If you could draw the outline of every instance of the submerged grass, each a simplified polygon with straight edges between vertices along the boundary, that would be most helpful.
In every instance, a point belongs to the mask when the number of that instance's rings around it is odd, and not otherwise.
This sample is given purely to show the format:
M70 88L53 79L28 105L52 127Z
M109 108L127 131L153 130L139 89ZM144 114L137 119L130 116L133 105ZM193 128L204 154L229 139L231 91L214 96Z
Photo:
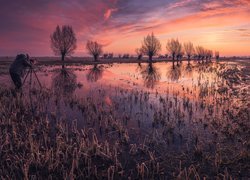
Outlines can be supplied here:
M140 147L131 147L127 142L128 134L121 129L119 130L121 134L120 138L112 145L106 141L100 142L97 137L96 133L93 128L77 130L77 124L75 120L70 127L64 120L53 117L53 121L49 121L47 115L42 115L43 106L37 102L40 107L36 110L40 113L34 116L30 110L21 99L17 99L13 97L10 91L1 89L1 121L1 127L0 140L1 144L0 151L1 162L0 175L1 179L16 179L21 178L28 179L33 178L54 179L83 178L92 179L105 177L109 179L114 179L124 177L159 177L159 167L156 174L153 160L143 161L143 157L147 159L151 153L148 149L142 147L141 152L137 152ZM121 159L127 156L139 161L127 168L125 164L121 164ZM40 92L38 100L48 98L48 92ZM143 153L142 156L137 154Z
M22 95L10 89L0 87L0 179L113 179L164 179L168 178L175 179L220 179L249 178L250 160L250 147L249 102L245 102L244 106L239 106L234 109L229 106L223 106L222 116L214 116L216 109L212 107L218 105L217 109L221 108L220 104L227 102L228 97L238 96L244 99L244 91L219 91L226 95L220 96L215 92L221 88L201 81L207 71L218 71L218 76L222 77L229 71L223 71L218 68L214 70L212 66L208 68L203 65L196 66L200 72L200 82L201 91L199 95L200 101L194 103L188 94L192 93L190 89L183 90L187 95L181 98L179 96L180 92L172 95L168 94L162 95L145 91L133 91L116 88L115 95L112 99L112 104L105 105L103 97L99 102L95 97L91 96L81 99L69 95L65 98L56 95L60 88L58 83L56 92L49 89L34 90ZM85 128L79 128L77 119L68 119L58 115L57 111L49 113L48 106L52 100L56 105L56 110L60 105L60 100L71 107L76 108L81 112L86 123ZM144 117L149 116L152 111L152 129L144 135L131 130L127 123L137 122L139 128L144 125ZM205 109L202 118L193 118L194 109ZM152 96L158 100L159 106L149 101ZM140 106L136 116L132 112L136 104ZM101 88L97 90L102 98L106 92ZM240 81L241 74L235 70L235 78ZM215 97L206 101L204 97L212 95ZM201 136L202 132L205 134L209 132L208 139ZM121 113L118 109L122 110L129 113ZM190 124L196 128L189 128ZM229 83L233 83L230 78ZM31 97L33 102L29 102Z

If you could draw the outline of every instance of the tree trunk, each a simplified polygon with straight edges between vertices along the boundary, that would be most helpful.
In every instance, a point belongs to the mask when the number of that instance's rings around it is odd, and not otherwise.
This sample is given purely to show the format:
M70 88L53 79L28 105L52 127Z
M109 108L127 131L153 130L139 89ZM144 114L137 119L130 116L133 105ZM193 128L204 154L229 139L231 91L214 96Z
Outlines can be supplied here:
M61 57L61 59L64 63L65 55L66 54L62 54Z
M62 69L66 68L65 67L64 63L65 55L66 54L62 54L61 61L62 59Z
M95 62L98 61L98 56L96 55L94 55L94 60Z
M175 58L175 54L172 54L172 57L173 69L175 68L174 64Z
M152 62L152 55L149 55L149 61Z

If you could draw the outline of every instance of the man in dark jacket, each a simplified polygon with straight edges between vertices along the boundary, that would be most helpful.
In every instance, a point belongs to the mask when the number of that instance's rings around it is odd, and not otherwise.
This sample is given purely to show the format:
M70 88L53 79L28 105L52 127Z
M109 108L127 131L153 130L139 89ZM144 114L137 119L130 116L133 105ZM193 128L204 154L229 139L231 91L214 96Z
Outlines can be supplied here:
M30 63L28 54L24 55L25 54L20 54L18 55L17 55L14 61L11 65L9 69L9 72L12 79L17 89L19 89L22 87L22 83L21 76L22 78L25 72L25 68L32 67L31 61Z

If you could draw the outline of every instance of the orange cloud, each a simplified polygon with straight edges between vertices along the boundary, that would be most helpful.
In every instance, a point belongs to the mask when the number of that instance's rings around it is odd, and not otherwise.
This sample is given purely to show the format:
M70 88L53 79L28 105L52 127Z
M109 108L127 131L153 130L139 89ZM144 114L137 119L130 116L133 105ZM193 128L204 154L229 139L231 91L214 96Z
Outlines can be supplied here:
M104 19L107 20L111 17L112 13L117 11L119 9L115 8L110 8L109 10L108 8L104 14Z

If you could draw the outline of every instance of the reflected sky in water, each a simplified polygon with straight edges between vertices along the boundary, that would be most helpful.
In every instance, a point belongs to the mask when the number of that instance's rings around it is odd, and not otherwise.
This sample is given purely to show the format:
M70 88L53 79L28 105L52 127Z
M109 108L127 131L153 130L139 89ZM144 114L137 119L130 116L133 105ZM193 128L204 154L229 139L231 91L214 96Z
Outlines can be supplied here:
M50 97L47 101L46 107L49 118L53 115L70 120L77 120L79 128L90 127L97 129L99 137L106 139L115 138L110 134L105 134L105 129L113 127L115 133L121 127L128 128L131 140L135 142L142 141L143 137L149 135L153 135L161 139L169 136L160 137L159 134L165 135L171 131L176 135L175 139L165 139L164 142L172 143L175 148L190 142L194 135L204 140L211 138L213 127L207 127L209 123L212 123L215 119L225 121L225 111L237 104L237 98L230 98L231 93L226 80L219 76L219 72L221 65L216 63L210 64L197 64L189 65L184 62L179 66L172 70L172 63L164 63L119 64L75 66L69 66L65 68L58 66L42 67L37 73L42 84L48 91ZM8 76L1 76L1 80L8 86L12 86ZM29 84L25 83L24 89L29 89ZM31 88L40 88L34 83Z

